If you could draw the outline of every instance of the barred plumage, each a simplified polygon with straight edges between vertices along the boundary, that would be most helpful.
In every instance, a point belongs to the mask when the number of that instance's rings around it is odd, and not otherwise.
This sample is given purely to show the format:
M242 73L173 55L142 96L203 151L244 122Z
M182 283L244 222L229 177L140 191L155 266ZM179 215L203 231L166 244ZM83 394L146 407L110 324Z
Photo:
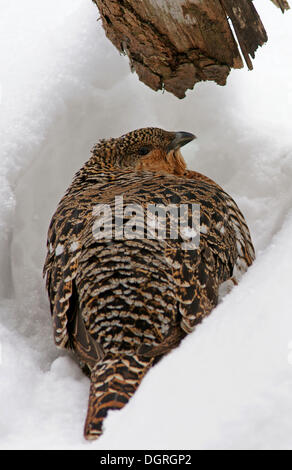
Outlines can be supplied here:
M194 138L193 134L168 132L155 128L135 130L117 139L102 140L94 148L91 157L76 175L52 218L48 234L48 251L44 269L51 308L56 346L73 349L81 365L91 378L91 384L87 416L84 433L87 439L96 439L102 432L102 423L109 409L122 408L136 390L147 370L165 354L178 345L185 335L193 331L195 327L217 304L220 287L231 280L234 284L254 260L254 250L244 217L231 197L217 184L203 175L187 169L179 148ZM171 217L167 215L166 238L157 238L137 237L95 236L96 208L98 204L105 204L114 211L116 197L123 197L123 208L136 204L143 208L139 221L142 225L148 204L177 205L200 204L200 243L197 249L183 249L184 240L181 233L177 238L170 238ZM110 218L113 230L117 228L118 218ZM124 214L126 223L131 223L131 214Z

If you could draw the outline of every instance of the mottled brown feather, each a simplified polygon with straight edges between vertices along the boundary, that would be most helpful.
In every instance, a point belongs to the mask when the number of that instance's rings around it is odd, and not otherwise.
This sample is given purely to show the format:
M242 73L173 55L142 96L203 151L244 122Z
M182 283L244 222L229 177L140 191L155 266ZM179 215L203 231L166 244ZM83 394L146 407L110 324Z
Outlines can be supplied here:
M91 380L88 409L84 432L86 439L96 439L102 432L102 424L108 410L122 408L134 393L148 369L180 342L217 305L220 287L232 280L234 284L253 261L254 251L248 228L243 216L233 199L216 183L202 174L188 170L176 142L182 133L167 132L155 127L135 130L119 138L100 141L94 148L91 157L78 172L52 218L48 233L48 251L44 268L52 315L55 342L58 347L72 349L76 354L81 366L89 373ZM201 232L199 249L186 250L182 248L182 238L174 239L98 239L94 236L95 208L97 204L107 204L114 210L115 196L123 196L124 204L138 204L146 210L148 204L199 204ZM140 155L142 147L147 150L147 155Z

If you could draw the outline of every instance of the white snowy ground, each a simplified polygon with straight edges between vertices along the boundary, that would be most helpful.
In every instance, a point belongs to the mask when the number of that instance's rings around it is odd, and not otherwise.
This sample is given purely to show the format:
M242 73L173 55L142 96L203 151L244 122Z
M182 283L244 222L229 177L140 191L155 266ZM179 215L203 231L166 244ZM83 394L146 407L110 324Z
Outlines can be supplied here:
M0 295L0 353L0 448L169 449L253 449L292 449L292 299L291 295L292 261L292 55L292 12L282 15L268 0L257 0L256 5L269 34L269 43L256 53L255 71L233 71L225 88L211 83L201 83L181 101L168 94L154 93L129 72L128 59L120 56L105 37L100 23L96 22L98 11L89 0L0 0L0 43L2 99L0 121L1 134L0 185ZM199 139L184 150L189 166L211 176L234 197L247 218L257 251L257 260L238 286L180 347L149 372L135 396L122 411L112 412L106 421L104 435L98 442L86 443L82 436L88 396L89 382L69 355L56 350L53 342L48 304L41 272L45 254L46 231L53 211L74 173L88 157L90 148L99 138L119 135L142 126L159 126L166 129L195 132Z

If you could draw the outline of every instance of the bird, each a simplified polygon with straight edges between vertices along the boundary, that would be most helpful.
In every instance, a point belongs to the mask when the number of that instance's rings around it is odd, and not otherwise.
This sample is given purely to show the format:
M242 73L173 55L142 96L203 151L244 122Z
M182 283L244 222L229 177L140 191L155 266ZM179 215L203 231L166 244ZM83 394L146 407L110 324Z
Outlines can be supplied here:
M47 253L43 272L46 282L52 319L54 340L57 347L71 351L85 374L90 378L90 385L87 414L84 426L84 439L93 440L102 436L104 421L109 411L123 408L136 391L146 373L168 353L178 346L218 304L223 287L237 285L238 281L255 259L255 252L246 220L233 198L212 179L196 171L188 169L180 148L195 139L195 134L183 131L167 131L154 126L135 130L116 138L102 139L92 148L90 157L75 175L71 184L60 201L49 225L47 241ZM166 212L164 236L160 236L153 207L186 207L187 221L193 219L192 208L199 219L199 226L171 236L172 222L179 213ZM136 227L132 223L133 208L136 209ZM118 200L122 213L114 214ZM145 222L150 209L148 233Z

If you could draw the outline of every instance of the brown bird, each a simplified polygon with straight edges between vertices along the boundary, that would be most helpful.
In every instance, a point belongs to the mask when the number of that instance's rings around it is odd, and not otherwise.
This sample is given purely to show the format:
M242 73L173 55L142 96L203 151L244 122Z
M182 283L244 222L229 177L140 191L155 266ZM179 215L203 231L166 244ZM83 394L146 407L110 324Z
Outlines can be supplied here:
M169 132L156 128L146 128L133 131L120 137L101 141L93 148L91 157L77 173L52 218L48 233L47 254L44 271L49 296L56 346L74 351L82 368L90 377L91 382L88 409L84 432L85 439L95 439L101 435L103 421L109 409L121 409L135 392L145 374L161 357L179 344L218 303L219 288L227 282L236 283L240 276L254 260L254 250L246 222L235 202L218 184L202 174L188 170L179 148L194 139L195 135L184 132ZM171 213L172 208L187 208L185 233L181 231L173 237L173 231L179 211ZM165 219L158 219L156 213L148 212L150 207L167 207ZM199 230L188 224L197 212L198 204L200 209ZM198 231L201 235L197 247L188 242L198 240ZM159 232L161 220L165 222L164 232ZM117 215L117 201L122 204ZM146 212L148 224L145 229Z

